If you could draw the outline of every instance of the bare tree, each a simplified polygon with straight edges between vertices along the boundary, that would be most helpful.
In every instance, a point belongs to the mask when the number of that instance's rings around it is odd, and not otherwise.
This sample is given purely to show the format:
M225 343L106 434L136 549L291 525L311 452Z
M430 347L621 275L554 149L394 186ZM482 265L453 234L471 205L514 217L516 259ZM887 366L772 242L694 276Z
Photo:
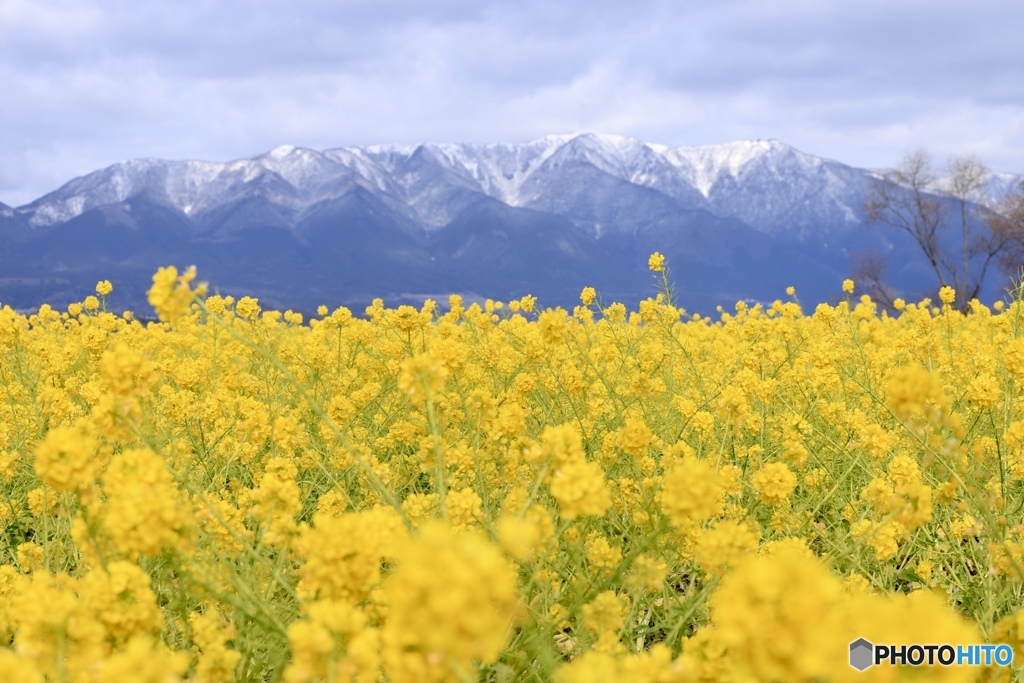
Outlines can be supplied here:
M1024 267L1024 180L986 216L988 227L993 238L1001 243L999 266L1003 272L1012 275L1020 275L1021 268Z
M948 184L947 191L956 201L957 214L956 221L959 225L961 236L961 281L955 287L959 295L966 291L967 283L971 282L969 269L971 258L988 246L985 238L975 238L978 242L972 242L971 227L973 212L970 206L979 204L980 196L992 173L973 154L953 158L947 165L948 175ZM977 295L977 288L972 295L959 302L964 305ZM979 289L984 276L983 271L977 281ZM987 269L989 260L982 265Z
M950 286L956 291L956 303L963 310L977 297L993 260L1007 248L1007 241L993 230L987 221L980 220L980 195L990 176L988 169L974 156L955 157L947 166L948 175L942 184L929 155L922 150L906 155L896 169L873 182L864 208L869 221L882 223L906 232L918 245L935 273L939 286ZM977 230L979 223L990 226L988 230ZM948 234L954 228L958 233L955 237Z
M851 276L861 291L870 296L872 300L879 303L887 309L891 311L895 310L895 293L887 283L887 261L884 253L876 249L869 249L854 253L851 257L852 272Z

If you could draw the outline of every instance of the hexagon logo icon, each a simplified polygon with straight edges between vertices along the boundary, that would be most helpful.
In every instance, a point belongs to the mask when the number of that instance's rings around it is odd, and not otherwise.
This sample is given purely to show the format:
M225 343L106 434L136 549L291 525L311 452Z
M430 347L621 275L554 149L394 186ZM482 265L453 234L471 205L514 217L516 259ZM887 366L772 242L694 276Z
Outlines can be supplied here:
M851 666L859 671L863 671L873 665L873 645L864 638L859 638L850 644L849 651L849 662Z

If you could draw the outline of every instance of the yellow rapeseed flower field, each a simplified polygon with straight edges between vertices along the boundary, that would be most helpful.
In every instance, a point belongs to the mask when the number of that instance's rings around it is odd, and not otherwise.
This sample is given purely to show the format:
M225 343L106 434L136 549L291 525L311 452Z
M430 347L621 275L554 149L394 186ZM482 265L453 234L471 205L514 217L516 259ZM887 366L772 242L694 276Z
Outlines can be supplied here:
M902 644L1007 644L1024 658L1024 302L1018 294L991 309L975 301L966 315L942 300L905 304L891 317L845 282L846 301L804 312L793 293L767 307L742 304L715 320L686 314L673 292L664 256L649 260L659 291L632 310L586 287L576 310L546 309L534 298L468 305L453 295L449 308L371 305L362 317L321 307L315 319L262 309L257 299L208 296L193 270L160 269L148 296L161 321L148 323L108 311L111 282L63 313L45 305L31 316L0 308L0 671L11 681L342 681L412 683L479 681L636 682L882 680L1012 680L1017 668L995 666L849 666L851 641Z

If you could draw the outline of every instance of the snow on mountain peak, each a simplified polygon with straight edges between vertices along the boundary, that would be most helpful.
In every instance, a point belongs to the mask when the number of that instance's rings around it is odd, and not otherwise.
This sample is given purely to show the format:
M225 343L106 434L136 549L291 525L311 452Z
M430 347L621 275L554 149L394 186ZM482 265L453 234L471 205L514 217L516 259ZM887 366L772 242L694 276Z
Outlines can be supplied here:
M270 200L298 213L313 204L349 191L355 185L368 189L393 206L402 206L419 220L436 228L447 224L459 202L451 203L452 190L479 192L512 206L530 208L543 199L551 182L563 177L562 168L583 169L580 178L589 178L586 165L626 182L655 190L685 206L785 231L796 215L808 214L805 224L819 220L808 207L828 204L827 211L851 207L860 171L800 152L775 140L748 140L716 145L668 147L631 137L591 132L548 135L525 143L429 143L341 147L322 151L284 144L262 154L229 162L138 160L124 162L76 179L18 211L35 226L54 225L101 206L125 201L142 193L193 217L252 192L267 193Z
M769 154L788 151L792 149L774 140L749 140L715 145L688 147L680 147L670 150L665 154L672 160L687 174L690 181L706 198L710 196L713 186L725 176L737 178L748 164Z
M29 222L33 227L46 226L69 220L96 206L119 203L141 190L145 179L156 162L150 159L137 159L112 165L101 170L73 179L57 190L27 205L31 212Z
M257 167L255 175L259 175L263 170L275 173L298 190L309 184L315 185L344 172L344 168L327 153L290 145L281 145L265 154L245 160L248 163Z
M283 159L289 155L297 149L295 146L286 144L287 145L281 145L275 148L268 153L267 156L274 159Z

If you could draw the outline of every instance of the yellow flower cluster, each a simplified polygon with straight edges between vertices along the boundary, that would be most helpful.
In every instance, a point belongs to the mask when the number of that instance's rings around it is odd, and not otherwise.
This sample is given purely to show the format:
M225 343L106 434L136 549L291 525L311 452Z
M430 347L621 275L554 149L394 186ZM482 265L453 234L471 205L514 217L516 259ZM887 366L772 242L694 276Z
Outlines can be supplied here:
M611 503L610 495L602 468L596 463L586 461L581 440L577 432L569 424L546 428L541 437L543 451L551 457L550 492L557 502L562 516L567 519L590 515L597 516L603 515Z
M191 285L196 276L196 267L191 267L179 276L177 269L174 265L158 270L153 279L153 284L147 293L149 302L154 308L161 320L173 323L187 313L194 297L205 293L205 286L201 285L197 288L198 292L193 292ZM96 287L106 289L102 282Z
M518 605L516 572L513 567L488 540L471 533L457 535L445 527L432 524L424 527L418 537L408 540L398 548L398 566L383 585L384 599L390 614L382 632L383 664L387 679L399 683L427 683L454 679L473 670L474 661L489 664L496 662L509 636Z
M267 310L253 297L206 296L194 270L160 269L149 292L159 323L110 312L114 287L106 281L64 313L46 305L28 316L0 307L0 671L24 681L409 681L524 680L645 682L861 680L858 676L961 680L1010 674L992 669L881 669L861 675L846 664L850 640L896 643L1006 642L1024 654L1024 619L1018 603L1024 580L1024 302L953 309L948 293L886 313L865 296L804 312L794 293L769 304L740 303L713 320L678 309L663 255L653 254L648 265L660 290L630 309L585 287L575 310L544 308L535 297L388 308L378 299L358 315L343 307L308 312Z

